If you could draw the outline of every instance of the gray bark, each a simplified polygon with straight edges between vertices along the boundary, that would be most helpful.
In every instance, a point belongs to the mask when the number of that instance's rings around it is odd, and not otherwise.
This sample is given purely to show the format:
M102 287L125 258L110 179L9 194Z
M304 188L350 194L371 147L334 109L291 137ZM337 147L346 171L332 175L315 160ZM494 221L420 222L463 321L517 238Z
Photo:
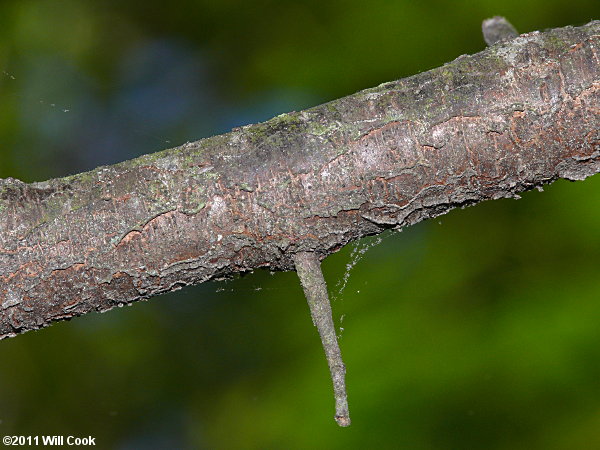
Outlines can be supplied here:
M280 115L264 123L246 126L225 134L77 175L29 184L11 178L0 180L0 339L93 311L100 311L193 284L263 267L273 270L293 270L293 255L302 251L316 252L321 259L353 240L391 228L400 228L444 213L453 208L505 197L563 178L578 181L600 171L600 76L598 52L600 21L581 26L531 33L498 43L477 54L460 58L439 68L370 89L303 111Z
M335 420L340 426L345 427L349 426L351 422L349 412L345 381L346 367L343 361L332 316L332 311L325 280L320 266L320 262L315 252L299 252L294 255L295 267L308 303L313 323L319 332L331 375L336 406Z

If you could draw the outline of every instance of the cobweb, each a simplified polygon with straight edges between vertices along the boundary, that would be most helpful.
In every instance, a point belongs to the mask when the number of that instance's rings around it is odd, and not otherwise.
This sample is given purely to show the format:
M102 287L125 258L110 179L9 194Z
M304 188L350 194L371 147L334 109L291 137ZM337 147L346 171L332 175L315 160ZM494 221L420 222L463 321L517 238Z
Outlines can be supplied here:
M6 70L2 70L2 76L4 83L0 84L0 87L7 88L7 90L11 91L6 94L15 96L20 99L21 102L25 102L26 100L24 95L19 93L17 88L9 84L17 81L17 77L11 73ZM55 101L48 101L43 98L39 98L37 102L44 107L65 113L71 112L71 107L60 104Z
M349 260L346 264L344 273L340 279L336 283L332 293L332 303L337 303L336 310L339 310L343 304L344 292L347 288L350 277L353 270L365 256L369 250L377 246L390 237L393 233L389 231L373 237L367 237L349 244L352 248L349 256ZM339 319L339 327L338 339L341 339L344 329L343 324L346 314L342 312ZM355 292L360 294L360 289Z
M333 297L334 301L341 299L346 288L352 271L356 265L360 262L368 251L372 248L380 244L393 233L388 232L372 237L368 237L349 244L351 247L351 251L348 262L346 264L344 273L341 279L336 283Z

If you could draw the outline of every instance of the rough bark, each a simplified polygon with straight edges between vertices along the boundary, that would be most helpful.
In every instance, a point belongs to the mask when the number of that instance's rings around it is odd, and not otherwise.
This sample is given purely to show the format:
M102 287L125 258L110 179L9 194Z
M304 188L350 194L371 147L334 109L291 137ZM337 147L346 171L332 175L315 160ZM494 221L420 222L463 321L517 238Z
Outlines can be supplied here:
M301 251L317 252L321 259L353 240L391 228L399 228L445 213L450 209L489 199L515 196L519 192L562 178L578 181L600 171L600 76L598 52L600 21L581 26L531 33L498 43L473 56L463 56L439 68L401 80L387 83L304 111L280 115L264 123L246 126L225 134L77 175L30 184L9 178L0 181L0 339L96 310L101 311L188 285L268 266L271 270L292 270L294 254Z

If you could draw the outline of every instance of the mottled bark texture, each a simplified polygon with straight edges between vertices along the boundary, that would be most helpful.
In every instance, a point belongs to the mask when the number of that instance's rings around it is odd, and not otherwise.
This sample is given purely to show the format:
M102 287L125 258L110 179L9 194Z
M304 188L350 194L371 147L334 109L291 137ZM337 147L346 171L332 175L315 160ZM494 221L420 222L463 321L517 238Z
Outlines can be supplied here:
M11 178L0 180L0 339L93 311L105 310L185 286L262 267L278 270L293 270L293 255L300 251L314 251L322 258L353 240L391 228L400 228L482 200L516 196L518 192L562 178L578 181L600 171L600 76L598 52L600 21L583 26L531 33L498 43L473 56L463 56L439 68L370 89L303 111L281 115L267 122L246 126L224 134L78 175L29 184Z

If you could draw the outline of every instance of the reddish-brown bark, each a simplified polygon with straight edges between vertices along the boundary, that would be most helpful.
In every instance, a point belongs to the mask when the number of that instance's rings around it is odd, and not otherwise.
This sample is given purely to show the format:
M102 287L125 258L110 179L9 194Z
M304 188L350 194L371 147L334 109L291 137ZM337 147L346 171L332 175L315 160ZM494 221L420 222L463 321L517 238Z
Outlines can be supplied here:
M196 283L262 267L285 271L293 268L293 255L300 251L316 251L322 258L353 240L391 227L400 228L444 213L452 208L504 197L562 178L580 180L600 171L600 76L599 59L600 21L583 26L531 33L499 43L473 56L464 56L439 68L402 80L387 83L308 110L282 115L264 123L243 127L222 135L75 176L29 184L12 179L0 180L0 339L94 310L100 311Z

